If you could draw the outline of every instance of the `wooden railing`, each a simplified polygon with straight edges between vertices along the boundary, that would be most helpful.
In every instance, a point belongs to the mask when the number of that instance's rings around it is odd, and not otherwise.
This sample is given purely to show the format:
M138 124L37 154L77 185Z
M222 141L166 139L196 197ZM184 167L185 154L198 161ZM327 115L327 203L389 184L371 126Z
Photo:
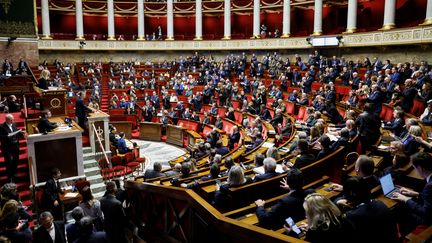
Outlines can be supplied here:
M137 227L141 227L139 231L161 237L170 237L182 242L264 242L268 243L279 242L305 242L294 238L268 230L242 223L224 216L208 203L191 190L172 187L166 187L152 184L127 181L125 186L131 205L128 212L131 220Z

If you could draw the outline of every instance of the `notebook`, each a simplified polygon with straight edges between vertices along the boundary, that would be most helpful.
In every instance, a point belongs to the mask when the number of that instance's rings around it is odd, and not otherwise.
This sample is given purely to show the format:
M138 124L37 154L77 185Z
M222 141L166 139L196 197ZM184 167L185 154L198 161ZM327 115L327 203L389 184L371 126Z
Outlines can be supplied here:
M390 173L380 178L380 182L383 192L384 196L391 199L394 192L398 192L400 191L400 187L394 185L392 177Z

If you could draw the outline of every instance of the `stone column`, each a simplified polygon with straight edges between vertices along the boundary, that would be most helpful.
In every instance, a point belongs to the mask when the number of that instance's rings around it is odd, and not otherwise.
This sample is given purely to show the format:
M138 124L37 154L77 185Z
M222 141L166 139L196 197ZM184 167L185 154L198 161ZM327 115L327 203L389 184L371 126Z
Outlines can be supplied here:
M49 8L49 4L48 0L41 0L41 6L42 24L42 39L52 39L50 31L50 23Z
M260 38L260 0L254 0L253 17L253 37L256 38Z
M395 28L395 18L396 4L396 0L385 0L384 20L383 27L380 29L383 30L389 30Z
M107 6L108 28L108 40L116 40L115 37L115 25L114 6L114 0L107 0Z
M145 40L144 22L144 0L138 0L137 4L137 10L138 18L137 16L138 26L138 33L137 40Z
M231 39L231 0L224 0L224 35L223 39Z
M356 32L357 26L356 21L357 23L357 0L349 0L348 3L348 7L347 22L347 26L346 33L352 33Z
M284 0L283 3L283 24L282 37L285 38L289 37L290 35L290 17L291 19L290 13L291 11L290 0Z
M195 24L195 30L196 32L194 41L195 40L202 40L202 0L196 0L196 4L195 11L196 9Z
M322 0L315 0L314 11L314 26L313 35L321 35L322 33L322 11L323 5Z
M427 3L426 12L426 16L425 21L420 25L431 25L432 23L432 0L428 0Z
M167 0L167 36L166 40L174 40L174 15L173 4L173 0Z
M76 40L85 40L84 36L83 17L82 0L75 0L76 7Z

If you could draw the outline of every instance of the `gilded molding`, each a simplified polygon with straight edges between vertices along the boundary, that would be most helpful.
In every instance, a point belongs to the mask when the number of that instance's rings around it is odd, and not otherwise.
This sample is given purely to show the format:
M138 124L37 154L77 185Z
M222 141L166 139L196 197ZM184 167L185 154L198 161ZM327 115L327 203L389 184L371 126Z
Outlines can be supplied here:
M303 49L314 48L306 41L306 37L292 37L288 38L256 39L229 40L231 39L212 40L182 41L178 40L174 41L96 41L87 40L85 50L104 51L109 50L113 51L117 50L136 51L134 50L163 51L203 50L236 50L249 49L254 50L277 49ZM381 46L390 45L421 44L432 43L432 26L418 26L413 28L395 29L384 31L365 32L348 34L342 34L343 38L343 47ZM38 41L39 50L79 50L79 41L71 40L48 40L42 39Z

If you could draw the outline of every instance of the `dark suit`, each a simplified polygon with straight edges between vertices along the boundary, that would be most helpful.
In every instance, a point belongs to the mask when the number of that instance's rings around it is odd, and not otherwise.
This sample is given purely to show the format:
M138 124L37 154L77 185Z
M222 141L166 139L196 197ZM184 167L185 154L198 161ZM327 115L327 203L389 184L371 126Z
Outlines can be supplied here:
M79 222L75 222L75 223L67 225L66 228L66 233L68 241L69 242L74 242L80 237L81 233L80 224Z
M368 148L376 143L378 139L381 134L380 131L380 127L381 121L379 117L376 113L362 112L359 116L356 121L356 125L358 128L360 136L360 140L362 145L362 149L364 152Z
M48 83L46 79L42 78L38 80L38 84L37 87L39 87L41 89L47 90L48 88Z
M299 156L297 158L295 162L293 167L300 169L306 166L315 161L316 161L316 159L314 155L309 153L301 152Z
M271 178L279 175L280 174L274 171L272 172L265 172L264 174L256 175L253 181L256 182L264 180L269 179Z
M218 148L216 148L215 151L216 154L220 154L220 155L224 156L224 155L229 153L229 148L228 148L224 146Z
M8 177L10 180L15 176L18 163L19 163L19 137L20 133L9 137L8 138L8 134L13 132L18 131L16 124L12 124L11 129L9 127L6 123L0 124L0 136L1 148L3 155L5 159Z
M257 217L259 220L259 226L266 228L273 229L278 229L282 227L285 223L286 218L290 217L296 222L305 219L305 212L303 206L304 199L308 192L294 190L284 197L279 200L277 204L273 206L270 210L267 210L263 207L257 207L256 212Z
M72 243L107 243L109 242L107 236L105 232L93 232L91 235L87 236L83 236L77 240Z
M393 119L390 123L385 125L384 127L385 129L389 129L391 131L397 136L399 137L405 129L404 126L405 124L403 119L399 118L397 119Z
M21 232L14 230L5 230L1 232L0 231L0 236L3 236L7 238L13 243L26 243L30 242L32 238L31 235L32 234L26 234L25 232Z
M223 124L222 120L216 120L214 126L215 124L215 127L221 130L223 129Z
M48 231L43 227L42 226L35 230L33 234L33 243L65 243L66 241L64 233L65 231L65 227L63 222L58 221L54 221L53 224L54 224L55 234L55 242L53 242L51 236L50 236Z
M154 178L161 177L165 176L165 174L157 171L154 171L153 169L150 169L146 170L146 171L144 175L144 179L150 179Z
M51 178L46 181L42 197L42 206L43 208L53 213L54 219L59 220L63 219L62 210L61 211L61 206L59 203L59 205L55 207L53 202L57 200L60 203L60 200L59 193L63 193L62 192L59 182L57 182L52 178Z
M358 242L367 242L372 240L370 236L373 236L373 242L396 242L397 236L397 228L396 221L393 217L392 213L388 207L382 202L378 200L371 200L370 202L364 203L347 212L346 215L348 219L352 222L356 230L354 235Z
M87 113L88 109L84 102L80 97L79 99L77 99L75 106L75 112L76 116L78 119L78 123L81 128L86 129L85 124L85 122L87 118Z
M57 124L49 121L48 118L44 117L43 117L39 119L39 122L37 126L40 133L50 132L54 129L58 127Z
M228 140L229 138L228 142L228 146L231 150L234 146L234 144L239 142L241 136L239 132L234 133L230 134Z
M104 214L104 229L110 242L123 243L127 242L125 235L124 229L126 225L127 221L126 215L120 201L117 200L114 195L108 194L103 197L100 201L101 205L101 209Z
M411 199L406 202L406 206L409 211L410 212L415 224L418 225L422 224L425 225L431 225L432 223L432 178L430 178L428 183L425 186L416 199Z

